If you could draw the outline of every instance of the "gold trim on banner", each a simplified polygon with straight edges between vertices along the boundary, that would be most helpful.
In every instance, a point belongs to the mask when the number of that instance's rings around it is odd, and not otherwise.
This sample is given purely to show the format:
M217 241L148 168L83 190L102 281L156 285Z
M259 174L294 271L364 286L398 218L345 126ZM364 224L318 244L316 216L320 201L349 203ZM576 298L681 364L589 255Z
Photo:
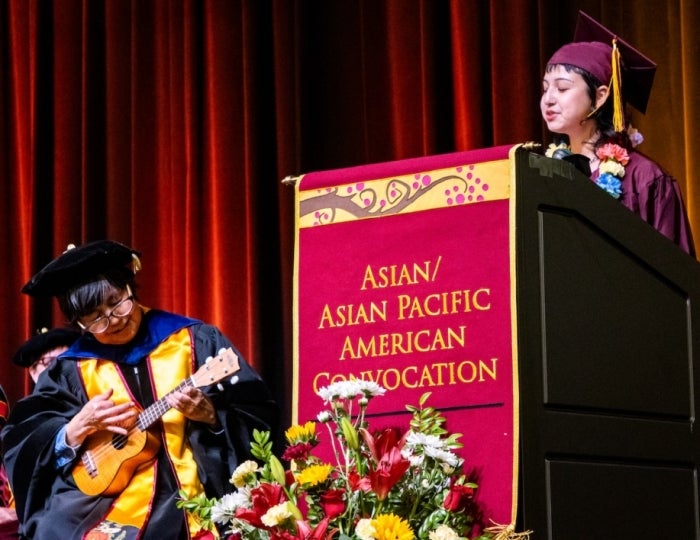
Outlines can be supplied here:
M514 523L517 513L519 485L519 457L520 447L519 436L520 432L519 417L519 405L520 401L519 390L518 322L517 317L518 312L517 301L516 237L516 163L515 158L517 150L521 147L527 147L529 143L523 145L516 145L510 149L508 162L510 171L509 175L511 184L509 206L509 244L511 311L512 375L513 397L513 426L512 449L513 453L511 519ZM491 531L496 534L494 540L529 539L529 531L521 536L515 535L513 523L507 526L495 524Z
M294 178L298 197L299 227L303 228L396 214L402 214L481 202L506 199L510 196L508 160L497 160L415 173L406 175L333 186L329 188L304 190L299 177Z
M292 315L293 333L293 364L292 406L292 412L291 417L292 425L299 424L299 371L298 367L299 351L299 274L300 226L300 218L299 214L300 202L300 186L303 176L295 177L295 182L286 185L294 185L295 195L295 205L294 209L295 217L294 246L293 273L293 311Z

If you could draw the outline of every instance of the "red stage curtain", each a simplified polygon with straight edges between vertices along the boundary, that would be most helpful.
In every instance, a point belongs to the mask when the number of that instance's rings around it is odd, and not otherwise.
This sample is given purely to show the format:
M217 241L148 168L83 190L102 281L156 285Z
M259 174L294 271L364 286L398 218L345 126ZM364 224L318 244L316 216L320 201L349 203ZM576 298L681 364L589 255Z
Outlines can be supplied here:
M24 372L8 363L12 353L36 328L62 323L54 303L20 296L19 288L37 269L72 243L110 237L143 250L140 297L146 305L180 312L219 325L267 379L283 404L288 403L291 360L293 225L293 190L279 182L285 175L546 138L538 108L542 67L549 55L571 37L578 8L618 30L661 64L647 117L633 117L648 140L643 148L672 171L682 184L696 233L700 238L700 191L692 181L699 166L694 129L698 124L698 42L694 33L700 22L697 2L664 0L580 1L577 5L551 0L278 0L5 0L0 5L0 194L1 320L0 354L7 359L0 377L12 403L30 389Z

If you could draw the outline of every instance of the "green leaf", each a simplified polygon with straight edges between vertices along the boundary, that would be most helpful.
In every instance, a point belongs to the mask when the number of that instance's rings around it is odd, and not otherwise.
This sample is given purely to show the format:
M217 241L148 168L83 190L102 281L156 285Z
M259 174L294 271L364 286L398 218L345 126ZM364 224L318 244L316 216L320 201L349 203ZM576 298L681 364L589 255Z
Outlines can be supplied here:
M272 443L270 440L270 431L260 431L254 428L253 433L253 440L250 445L251 449L251 454L256 458L266 463L269 461L272 454Z

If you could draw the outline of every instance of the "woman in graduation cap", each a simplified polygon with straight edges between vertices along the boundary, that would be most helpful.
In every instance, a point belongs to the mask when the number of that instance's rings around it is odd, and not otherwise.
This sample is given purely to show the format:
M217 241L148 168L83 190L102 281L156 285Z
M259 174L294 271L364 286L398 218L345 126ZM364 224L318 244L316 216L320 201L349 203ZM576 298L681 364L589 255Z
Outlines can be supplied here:
M197 320L143 306L138 300L134 275L140 267L139 254L121 243L105 240L69 249L37 273L22 289L31 296L55 296L67 320L83 329L83 335L42 374L33 393L16 404L2 433L6 466L15 496L21 536L38 540L99 539L180 540L205 534L198 522L177 506L179 489L189 497L204 493L209 497L220 497L230 489L229 478L240 462L250 459L250 442L254 428L277 433L278 409L264 383L217 328Z
M542 115L549 130L561 136L558 144L550 145L546 155L552 156L562 152L587 156L592 180L689 254L694 255L695 250L684 204L678 184L662 167L636 150L635 146L641 142L640 134L625 124L624 106L627 102L641 112L645 113L656 67L653 62L584 13L580 12L573 43L562 46L548 61L543 79L543 90L540 102Z

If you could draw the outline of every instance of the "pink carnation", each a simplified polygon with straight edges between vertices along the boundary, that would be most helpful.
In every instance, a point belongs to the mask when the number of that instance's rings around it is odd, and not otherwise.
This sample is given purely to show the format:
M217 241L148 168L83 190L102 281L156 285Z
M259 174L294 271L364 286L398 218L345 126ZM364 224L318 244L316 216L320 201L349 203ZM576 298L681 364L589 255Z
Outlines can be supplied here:
M601 160L612 159L626 166L630 158L626 149L616 144L608 143L597 149L596 154Z

